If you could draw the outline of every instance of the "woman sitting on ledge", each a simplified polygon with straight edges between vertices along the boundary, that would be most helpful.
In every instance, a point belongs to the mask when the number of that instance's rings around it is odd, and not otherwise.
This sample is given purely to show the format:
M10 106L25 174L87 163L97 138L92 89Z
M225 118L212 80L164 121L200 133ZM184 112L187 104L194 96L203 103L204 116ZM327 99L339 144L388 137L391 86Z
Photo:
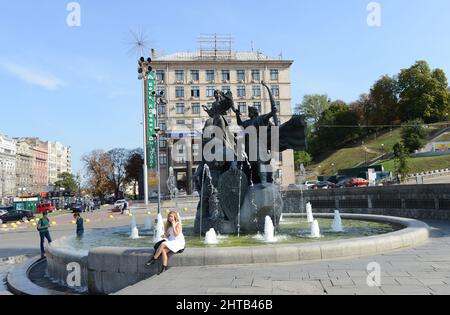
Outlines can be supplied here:
M179 216L177 212L171 211L168 216L165 228L165 235L161 236L165 239L158 244L156 244L160 246L155 246L156 251L154 255L151 259L146 265L149 266L153 264L162 256L162 268L158 274L158 275L168 270L168 255L170 252L177 253L182 253L185 248L185 240L184 236L182 232L182 224L180 220Z

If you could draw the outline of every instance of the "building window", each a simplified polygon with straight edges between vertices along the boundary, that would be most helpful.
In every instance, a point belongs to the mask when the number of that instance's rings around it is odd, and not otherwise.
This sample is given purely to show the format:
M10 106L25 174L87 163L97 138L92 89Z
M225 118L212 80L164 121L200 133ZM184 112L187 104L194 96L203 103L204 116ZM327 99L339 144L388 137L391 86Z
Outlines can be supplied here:
M196 157L200 154L199 145L197 144L193 144L192 147L193 152L193 156Z
M163 97L166 93L166 88L161 86L159 86L158 85L157 90L158 95L163 95Z
M198 103L193 103L192 106L192 113L196 115L200 114L201 108L200 104Z
M230 71L228 70L222 70L222 80L225 81L230 81Z
M227 92L231 91L231 87L229 86L222 86L222 89L223 93L227 93Z
M240 97L245 97L246 95L246 90L245 86L241 85L237 87L237 96Z
M200 87L198 86L193 86L191 89L191 96L194 97L200 97Z
M165 81L165 74L164 70L158 70L157 69L156 74L157 81Z
M162 120L158 122L160 123L159 124L161 131L166 131L167 129L167 125L166 121Z
M179 98L183 98L185 94L184 93L184 87L176 87L176 97Z
M184 70L177 70L175 71L176 81L184 82Z
M185 112L185 107L184 103L177 103L176 106L176 113L179 114L184 114Z
M177 120L176 123L178 126L185 126L186 125L186 121L184 120Z
M164 149L167 148L167 140L163 139L160 139L160 148Z
M206 93L207 97L214 97L214 93L216 89L215 86L207 86L207 88Z
M161 115L166 115L166 109L167 109L166 105L159 105L158 108L158 114Z
M237 70L237 80L240 81L245 81L245 70Z
M252 70L252 80L255 81L259 82L261 80L260 71L261 70Z
M253 105L253 107L257 108L259 113L261 113L262 108L261 106L261 102L254 102Z
M274 97L279 97L280 93L279 86L277 85L273 86L271 86L271 91Z
M256 97L260 97L261 95L261 88L258 84L258 86L253 86L253 96Z
M276 101L275 103L277 110L278 113L282 112L281 111L281 106L279 101Z
M273 70L270 70L270 77L272 81L278 81L279 77L279 71L275 69L271 69Z
M206 73L206 80L209 81L215 81L215 71L213 70L207 70Z
M245 102L242 102L238 103L238 106L240 113L245 114L247 113L247 106Z
M160 162L159 160L160 165L167 165L167 154L165 153L161 153L160 156Z
M200 77L199 79L199 71L197 70L191 70L191 80L194 81L199 81Z

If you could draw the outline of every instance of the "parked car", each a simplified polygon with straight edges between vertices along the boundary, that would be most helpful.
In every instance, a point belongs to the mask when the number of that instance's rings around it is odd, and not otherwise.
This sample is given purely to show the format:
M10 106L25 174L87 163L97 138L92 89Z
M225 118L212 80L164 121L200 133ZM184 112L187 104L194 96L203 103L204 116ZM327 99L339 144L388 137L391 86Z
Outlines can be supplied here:
M37 206L37 213L40 214L45 212L50 213L55 211L56 209L53 205L53 204L49 202L45 202L43 203L39 203Z
M352 180L351 178L347 178L345 179L344 179L338 182L336 186L339 188L342 188L353 187Z
M7 213L15 208L12 207L0 207L0 216L7 214Z
M34 215L32 211L26 210L15 210L14 208L10 208L10 210L5 214L0 216L0 224L6 223L9 222L13 222L20 221L25 222L34 218Z
M369 186L369 181L365 179L361 178L353 178L351 181L352 186L355 187L365 187Z
M316 190L321 189L331 189L336 188L336 184L335 184L331 182L325 181L321 181L323 182L319 182L312 186L310 189Z
M319 182L313 181L308 181L304 183L306 184L304 185L308 188L306 189L309 189L317 184Z

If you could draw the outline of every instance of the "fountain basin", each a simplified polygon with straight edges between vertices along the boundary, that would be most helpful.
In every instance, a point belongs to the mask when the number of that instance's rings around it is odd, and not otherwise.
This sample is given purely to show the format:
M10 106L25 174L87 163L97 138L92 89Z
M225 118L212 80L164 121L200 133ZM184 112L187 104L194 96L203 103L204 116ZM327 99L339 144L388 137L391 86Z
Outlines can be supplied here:
M391 233L369 237L301 244L296 244L234 247L226 248L187 248L183 254L173 256L170 260L170 266L175 267L240 264L281 263L314 260L321 260L379 254L388 251L417 246L426 242L429 238L429 227L424 223L416 220L399 218L367 215L342 215L343 220L362 220L378 222L386 222L401 225L404 229ZM144 249L109 247L92 248L81 261L83 270L87 270L87 276L84 280L91 294L108 294L116 292L126 287L153 276L159 267L145 268L145 263L153 253L153 249ZM58 248L58 240L48 248L49 270L49 275L53 278L64 282L67 276L66 265L71 261L73 254L66 249ZM333 214L317 214L315 218L333 218Z

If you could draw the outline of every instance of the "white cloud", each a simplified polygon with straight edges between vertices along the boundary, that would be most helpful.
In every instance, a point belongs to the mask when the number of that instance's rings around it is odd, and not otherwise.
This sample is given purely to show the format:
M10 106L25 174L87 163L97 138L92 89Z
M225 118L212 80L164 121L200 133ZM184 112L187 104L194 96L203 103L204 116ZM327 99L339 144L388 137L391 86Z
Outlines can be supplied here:
M0 63L0 67L4 68L6 70L11 74L17 78L21 80L30 84L39 86L45 88L49 90L56 90L61 87L66 85L62 80L51 74L42 72L34 69L12 63Z

